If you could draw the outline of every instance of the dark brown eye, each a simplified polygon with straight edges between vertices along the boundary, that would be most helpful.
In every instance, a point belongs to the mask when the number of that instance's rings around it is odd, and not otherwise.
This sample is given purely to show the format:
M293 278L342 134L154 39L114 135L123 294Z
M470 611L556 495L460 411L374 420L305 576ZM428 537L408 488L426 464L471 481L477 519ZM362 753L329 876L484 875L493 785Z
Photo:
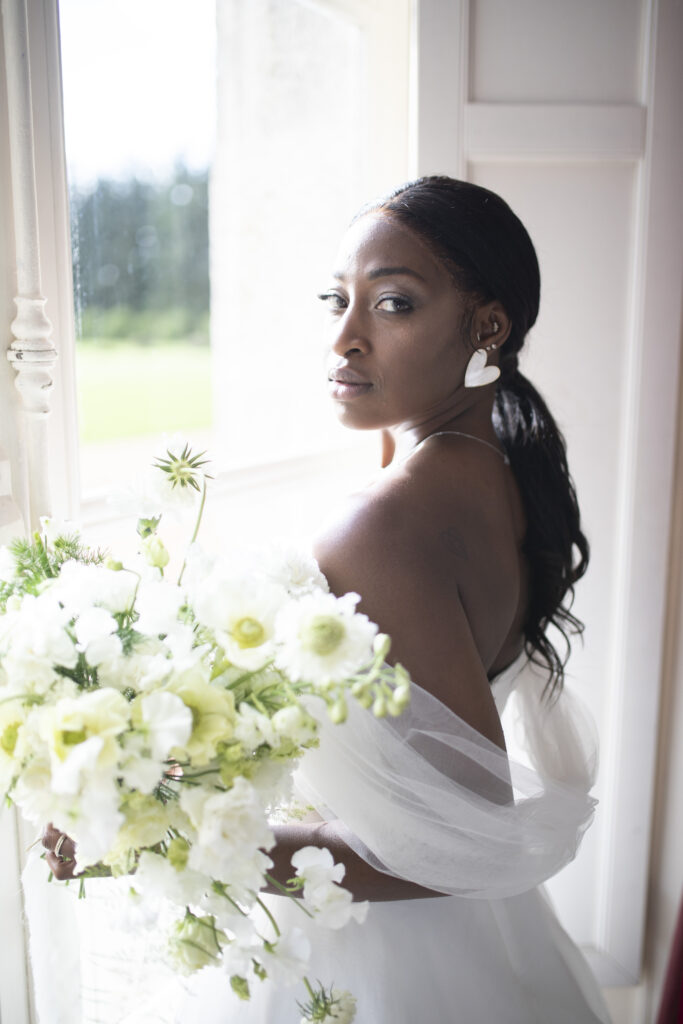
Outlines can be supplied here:
M318 299L325 303L331 311L335 312L345 309L347 304L346 300L338 293L334 292L327 292L317 295Z
M377 308L393 313L407 313L413 311L413 304L407 299L400 296L384 296L377 304Z

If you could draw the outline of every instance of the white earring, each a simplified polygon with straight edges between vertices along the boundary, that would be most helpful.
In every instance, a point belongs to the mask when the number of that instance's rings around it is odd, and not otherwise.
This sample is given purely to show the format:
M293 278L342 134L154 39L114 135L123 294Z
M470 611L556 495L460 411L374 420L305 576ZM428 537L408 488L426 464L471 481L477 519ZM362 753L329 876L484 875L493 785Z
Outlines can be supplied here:
M488 385L500 377L500 368L493 365L487 366L487 353L496 349L497 345L493 342L488 345L478 348L473 354L466 369L464 381L464 386L470 388ZM499 329L499 323L493 322L492 328L494 335ZM481 334L477 332L477 342L481 344Z
M487 348L479 348L473 354L467 366L464 381L464 386L470 388L488 385L496 380L500 377L500 371L499 367L492 365L487 365ZM489 348L495 348L495 346L489 346Z

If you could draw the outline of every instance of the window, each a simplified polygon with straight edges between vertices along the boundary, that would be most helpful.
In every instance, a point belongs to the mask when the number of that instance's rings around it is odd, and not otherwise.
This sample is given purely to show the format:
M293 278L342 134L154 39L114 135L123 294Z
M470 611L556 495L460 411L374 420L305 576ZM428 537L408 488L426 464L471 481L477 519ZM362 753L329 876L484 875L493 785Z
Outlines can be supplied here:
M344 432L329 409L323 375L322 322L315 296L330 267L336 244L357 206L389 182L407 178L408 94L408 4L313 3L308 0L201 0L188 23L186 4L166 3L60 0L66 145L69 179L78 343L76 349L83 501L90 525L106 519L110 538L112 511L102 504L103 493L147 461L161 432L183 431L210 454L219 477L204 530L225 526L255 532L269 528L256 512L272 485L280 497L278 527L285 533L313 530L324 509L321 473L333 479L333 493L344 493L350 477L328 454L354 448L375 461L376 441ZM107 49L100 52L91 40L107 37Z

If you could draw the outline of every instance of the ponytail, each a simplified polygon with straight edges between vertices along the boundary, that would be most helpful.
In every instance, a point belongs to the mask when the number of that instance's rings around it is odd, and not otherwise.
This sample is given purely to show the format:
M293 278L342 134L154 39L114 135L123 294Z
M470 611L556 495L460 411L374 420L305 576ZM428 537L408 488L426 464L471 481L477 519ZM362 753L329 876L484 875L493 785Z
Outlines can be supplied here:
M527 525L523 548L529 567L529 596L524 626L525 647L530 659L550 672L545 692L551 696L563 684L564 670L570 651L569 635L582 633L585 625L570 611L574 596L574 584L586 572L589 556L589 544L581 529L578 502L573 482L568 469L565 440L541 395L517 367L516 352L501 361L501 376L498 381L493 414L494 427L507 456L521 492ZM545 632L549 625L554 626L564 638L565 650L560 653Z

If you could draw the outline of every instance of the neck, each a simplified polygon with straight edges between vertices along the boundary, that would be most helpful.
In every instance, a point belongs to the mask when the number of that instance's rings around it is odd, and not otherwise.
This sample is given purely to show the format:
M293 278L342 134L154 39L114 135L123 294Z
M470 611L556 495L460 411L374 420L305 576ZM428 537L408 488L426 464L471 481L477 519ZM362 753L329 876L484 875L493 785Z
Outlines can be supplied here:
M492 443L497 441L492 421L493 401L494 397L493 389L485 388L489 394L473 396L473 401L463 408L445 410L432 414L417 422L413 421L398 425L390 430L395 446L396 457L401 458L408 454L413 448L427 437L439 431L452 430L469 434Z

